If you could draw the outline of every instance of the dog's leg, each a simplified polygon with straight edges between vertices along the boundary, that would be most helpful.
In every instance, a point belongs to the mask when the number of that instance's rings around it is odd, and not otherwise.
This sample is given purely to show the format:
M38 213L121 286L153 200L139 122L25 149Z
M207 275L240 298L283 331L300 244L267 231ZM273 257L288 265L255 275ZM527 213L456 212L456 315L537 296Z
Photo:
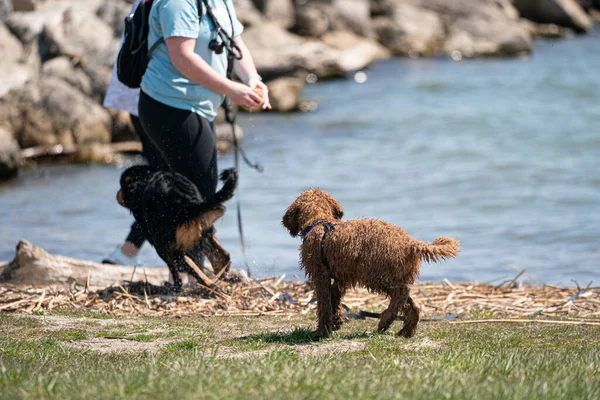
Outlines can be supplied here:
M403 336L409 338L414 336L416 332L418 323L420 318L420 305L416 302L409 296L406 304L404 307L404 313L405 317L404 324L403 328L396 335Z
M332 292L331 279L329 273L324 270L319 271L312 277L315 290L315 295L317 299L317 307L318 327L317 331L313 333L313 337L318 338L328 337L333 330Z
M343 298L345 291L337 281L332 284L331 293L331 300L333 316L333 330L335 331L340 329L343 322L344 314L344 310L341 306L341 299Z
M168 267L171 273L173 280L173 285L168 282L165 283L165 287L167 288L173 292L177 293L181 291L182 289L182 281L181 276L180 276L176 266L172 266L171 262L170 264L169 262Z
M390 304L388 308L381 314L381 318L378 327L378 331L381 333L385 332L396 318L399 312L403 307L406 302L409 295L409 287L404 284L400 284L393 289L388 292L390 299Z

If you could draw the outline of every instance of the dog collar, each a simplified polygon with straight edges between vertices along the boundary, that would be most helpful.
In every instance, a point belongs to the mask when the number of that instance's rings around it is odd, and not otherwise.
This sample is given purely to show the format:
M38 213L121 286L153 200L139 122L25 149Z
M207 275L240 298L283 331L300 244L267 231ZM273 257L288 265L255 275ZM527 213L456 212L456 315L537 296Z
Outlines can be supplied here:
M325 227L326 231L327 232L333 229L335 225L326 221L318 221L308 226L301 235L303 244L307 236L313 228L319 225L323 225Z

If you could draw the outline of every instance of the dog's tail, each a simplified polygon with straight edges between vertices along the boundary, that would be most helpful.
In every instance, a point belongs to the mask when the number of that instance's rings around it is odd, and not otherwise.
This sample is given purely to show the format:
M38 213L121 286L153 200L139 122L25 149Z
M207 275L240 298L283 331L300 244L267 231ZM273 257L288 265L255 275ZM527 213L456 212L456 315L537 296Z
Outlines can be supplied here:
M420 255L423 260L430 263L437 262L443 259L450 258L455 258L460 250L459 241L450 237L437 237L432 244L418 241L414 242L412 247L414 252Z
M224 170L221 174L220 179L224 182L223 187L210 198L209 202L212 204L221 204L231 199L235 193L237 187L238 181L238 176L237 171L233 168Z

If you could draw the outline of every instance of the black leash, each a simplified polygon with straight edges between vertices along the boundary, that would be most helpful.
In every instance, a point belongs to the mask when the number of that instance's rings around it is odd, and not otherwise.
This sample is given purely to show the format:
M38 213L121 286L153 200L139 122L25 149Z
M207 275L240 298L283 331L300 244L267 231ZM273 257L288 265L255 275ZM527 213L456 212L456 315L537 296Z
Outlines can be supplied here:
M226 77L231 80L233 76L233 68L234 60L241 60L243 57L242 51L233 39L235 35L233 30L234 26L231 14L228 6L225 0L223 1L227 9L232 29L232 36L228 35L226 31L222 28L207 0L203 0L208 15L212 22L219 39L213 39L209 44L209 48L219 55L225 49L227 53L227 68ZM239 157L241 153L244 162L251 168L261 173L265 170L259 163L252 163L239 143L236 134L236 115L231 106L231 101L227 96L222 105L225 111L225 119L231 126L234 151L234 167L238 173L238 178L240 174ZM241 212L241 202L238 190L236 207L237 209L237 220L240 243L243 259L247 274L251 278L251 272L246 253L246 250Z

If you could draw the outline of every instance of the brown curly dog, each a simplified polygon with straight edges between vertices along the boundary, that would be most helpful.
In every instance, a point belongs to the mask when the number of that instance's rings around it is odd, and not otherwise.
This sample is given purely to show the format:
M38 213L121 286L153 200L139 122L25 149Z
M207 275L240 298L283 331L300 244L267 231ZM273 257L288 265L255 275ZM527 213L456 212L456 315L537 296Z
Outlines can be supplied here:
M409 296L409 287L419 275L421 261L435 262L445 258L455 257L460 250L458 240L448 237L439 237L431 244L416 240L400 227L375 219L364 219L341 221L343 210L340 204L331 196L322 190L312 189L303 192L289 207L283 217L282 223L292 237L302 235L301 264L313 284L317 301L318 329L314 334L317 338L329 336L331 332L341 327L343 313L340 302L347 289L361 284L371 291L390 297L390 305L381 315L378 327L379 332L385 332L396 318L401 309L404 314L404 326L397 334L407 337L415 336L421 307Z

